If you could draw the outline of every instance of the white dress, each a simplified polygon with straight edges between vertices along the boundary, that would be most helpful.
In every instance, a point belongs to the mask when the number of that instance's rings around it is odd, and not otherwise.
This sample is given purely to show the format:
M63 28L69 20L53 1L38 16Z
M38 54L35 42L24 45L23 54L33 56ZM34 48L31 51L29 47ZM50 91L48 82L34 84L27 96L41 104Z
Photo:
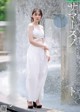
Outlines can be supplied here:
M42 100L44 93L44 86L46 79L47 75L48 65L47 59L45 53L45 52L42 48L34 46L35 45L30 44L30 45L27 51L27 69L26 82L27 98L28 101L36 101L37 99ZM35 36L37 40L38 39L44 38L44 31L42 27L39 28L41 29L37 29L36 27L34 27L33 34L34 38Z

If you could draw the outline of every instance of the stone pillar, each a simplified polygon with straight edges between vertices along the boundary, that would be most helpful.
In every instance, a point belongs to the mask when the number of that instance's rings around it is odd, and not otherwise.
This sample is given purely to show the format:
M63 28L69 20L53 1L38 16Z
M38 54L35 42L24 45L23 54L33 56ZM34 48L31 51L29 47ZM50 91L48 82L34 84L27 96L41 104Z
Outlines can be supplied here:
M68 65L69 67L68 60L68 55L69 57L68 53L69 49L67 49L68 43L67 42L67 38L69 34L70 27L69 26L70 22L67 12L68 14L68 10L67 3L66 2L62 0L61 12L64 16L65 14L65 16L67 20L66 22L67 22L66 26L61 29L61 102L64 103L69 103L70 101L70 97L71 99L70 94L70 74L68 73L69 71ZM65 5L65 9L64 7Z
M15 54L16 50L16 20L15 15L16 17L16 10L15 12L16 8L16 3L17 2L13 1L9 3L7 7L8 9L8 14L7 15L8 19L8 23L6 35L7 45L6 46L10 54L10 60L11 58L10 63L9 69L10 71L9 78L10 92L9 97L8 97L10 102L13 104L17 103L16 102L17 96L17 81L18 77L17 79L16 66L16 52Z

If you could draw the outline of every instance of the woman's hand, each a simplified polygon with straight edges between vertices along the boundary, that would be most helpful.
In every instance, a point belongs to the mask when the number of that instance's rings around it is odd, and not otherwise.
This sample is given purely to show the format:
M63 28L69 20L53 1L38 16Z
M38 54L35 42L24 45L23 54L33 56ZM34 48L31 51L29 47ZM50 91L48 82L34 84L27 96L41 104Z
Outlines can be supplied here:
M48 46L47 48L47 45L44 44L44 50L49 50Z
M50 55L46 54L48 61L50 61Z
M44 50L46 54L46 55L47 58L49 62L50 60L50 55L48 46L44 43Z
M49 62L50 60L50 55L49 50L45 50L47 59L48 59Z

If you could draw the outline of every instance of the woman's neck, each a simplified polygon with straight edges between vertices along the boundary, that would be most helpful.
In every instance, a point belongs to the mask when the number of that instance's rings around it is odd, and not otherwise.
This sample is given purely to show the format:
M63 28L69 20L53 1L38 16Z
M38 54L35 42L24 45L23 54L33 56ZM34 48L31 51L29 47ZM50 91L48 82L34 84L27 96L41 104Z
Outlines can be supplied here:
M34 25L37 26L39 25L38 22L33 22Z

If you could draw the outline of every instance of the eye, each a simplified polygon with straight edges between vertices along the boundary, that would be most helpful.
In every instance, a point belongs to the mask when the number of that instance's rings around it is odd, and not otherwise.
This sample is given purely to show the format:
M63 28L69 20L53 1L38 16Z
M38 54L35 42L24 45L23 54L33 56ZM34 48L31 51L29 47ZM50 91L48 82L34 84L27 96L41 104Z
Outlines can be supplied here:
M37 16L37 13L35 13L35 16Z
M38 16L41 16L39 13Z
M38 13L35 13L35 16L42 16Z

